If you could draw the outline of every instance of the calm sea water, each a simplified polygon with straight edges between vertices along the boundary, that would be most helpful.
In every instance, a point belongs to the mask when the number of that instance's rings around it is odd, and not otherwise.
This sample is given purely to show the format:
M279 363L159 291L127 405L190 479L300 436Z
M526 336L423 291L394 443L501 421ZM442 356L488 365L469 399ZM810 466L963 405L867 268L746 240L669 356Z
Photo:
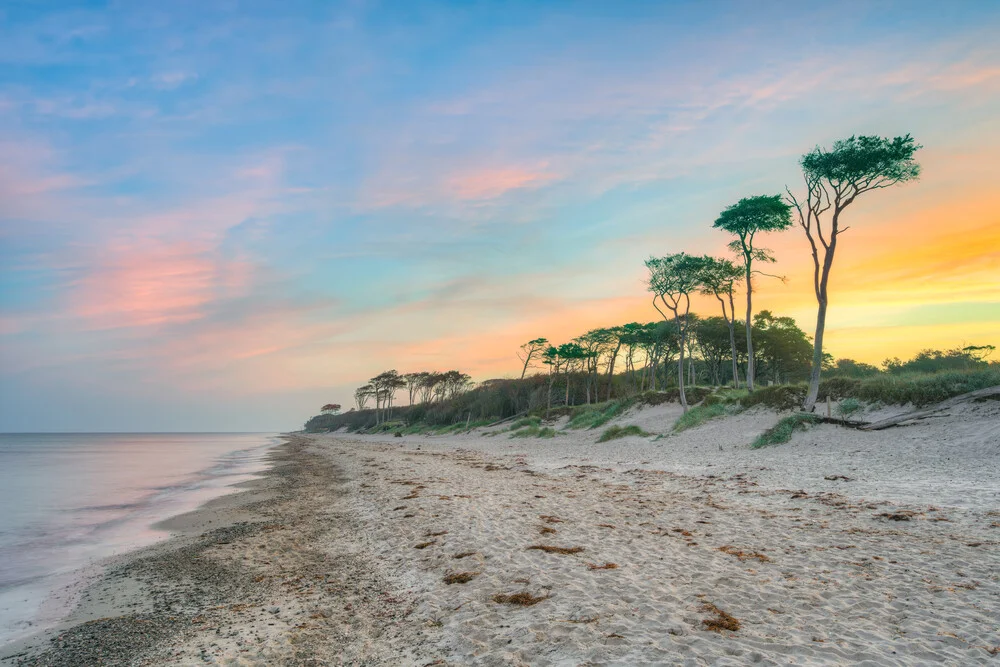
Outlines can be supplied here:
M100 559L161 540L168 535L151 527L160 520L194 509L206 500L232 491L231 485L251 478L266 467L265 453L278 442L274 434L0 434L0 645L53 624L67 613L66 587L82 578Z

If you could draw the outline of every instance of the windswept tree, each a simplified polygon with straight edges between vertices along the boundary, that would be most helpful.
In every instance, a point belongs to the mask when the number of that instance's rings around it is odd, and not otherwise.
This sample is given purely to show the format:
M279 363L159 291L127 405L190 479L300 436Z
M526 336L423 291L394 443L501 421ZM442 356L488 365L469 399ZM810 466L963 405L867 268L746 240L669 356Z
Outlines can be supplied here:
M368 400L374 395L374 389L371 384L366 384L356 389L354 395L358 410L364 410L368 404Z
M537 361L548 346L548 339L541 337L522 344L519 349L518 358L522 361L523 365L521 378L523 380L529 367L531 367L533 361Z
M703 272L703 286L701 290L703 294L715 296L721 305L723 318L729 331L733 381L734 388L739 388L738 358L735 337L735 295L736 285L744 278L743 269L729 259L709 257ZM729 307L727 312L727 302Z
M809 241L814 265L814 289L818 304L817 320L813 346L813 357L808 390L803 408L812 412L818 395L820 375L824 359L823 342L828 304L828 285L839 237L849 227L841 227L843 213L861 194L917 179L921 170L913 155L921 148L909 134L891 139L877 136L855 136L835 142L830 150L818 147L800 158L806 192L801 200L786 187L788 196L798 215L798 221Z
M321 413L334 415L339 413L341 409L341 405L337 404L330 403L325 405L321 408Z
M752 334L752 288L753 262L775 262L771 252L756 245L757 234L785 230L792 225L791 208L783 199L781 195L762 195L742 199L736 204L725 209L713 225L732 234L736 237L728 246L742 258L746 288L746 331L748 358L746 377L747 390L754 391L754 360Z
M395 370L390 370L373 377L370 381L376 401L376 423L388 421L391 417L391 410L396 391L406 385L406 380Z
M697 257L682 252L657 258L653 256L644 262L649 272L647 285L649 290L653 295L653 305L665 320L670 320L666 311L671 312L677 328L679 343L678 368L678 382L680 401L684 412L688 409L684 387L684 353L687 342L691 296L703 288L704 270L710 259L705 256ZM663 307L657 304L658 298Z

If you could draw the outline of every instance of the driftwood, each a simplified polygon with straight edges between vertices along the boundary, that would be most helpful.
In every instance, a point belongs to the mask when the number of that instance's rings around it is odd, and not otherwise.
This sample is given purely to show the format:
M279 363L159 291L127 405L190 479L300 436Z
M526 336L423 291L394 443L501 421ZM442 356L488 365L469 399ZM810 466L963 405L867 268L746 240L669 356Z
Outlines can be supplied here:
M973 400L996 395L1000 395L1000 385L970 392L948 399L929 408L925 408L862 426L862 430L882 430L911 420L927 418L939 412Z
M819 414L799 411L796 415L808 417L820 423L824 423L855 428L863 428L868 425L868 422L850 420L834 417L826 417Z

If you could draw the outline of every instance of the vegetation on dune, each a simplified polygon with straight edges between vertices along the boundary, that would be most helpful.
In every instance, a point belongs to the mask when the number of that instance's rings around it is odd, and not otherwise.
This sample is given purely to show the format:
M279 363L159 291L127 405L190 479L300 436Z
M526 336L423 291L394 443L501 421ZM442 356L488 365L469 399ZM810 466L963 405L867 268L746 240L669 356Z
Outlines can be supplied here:
M734 413L733 407L721 402L714 402L707 405L699 405L686 412L674 423L673 432L680 432L700 425L710 420L730 414Z
M620 426L615 425L610 427L603 432L598 441L599 442L606 442L612 440L631 436L644 437L648 437L652 435L636 425Z
M647 286L661 320L595 328L561 344L539 336L518 347L520 378L487 380L474 387L470 377L460 371L400 373L394 369L378 374L355 391L355 407L344 414L339 404L329 403L305 425L308 431L394 432L397 436L416 433L451 433L516 419L507 429L512 437L552 438L557 432L542 420L568 415L568 429L595 429L624 414L631 406L679 402L685 413L673 430L682 431L728 413L757 406L784 411L802 406L810 413L818 400L838 400L843 419L860 411L862 404L929 404L1000 383L1000 362L988 361L993 345L973 345L950 351L924 350L909 360L886 359L880 367L850 359L835 359L823 350L829 280L845 212L861 195L916 179L921 171L913 156L921 147L907 134L901 137L855 136L834 143L831 149L815 148L800 159L805 188L803 192L745 197L722 211L713 226L732 235L733 259L675 252L646 260ZM775 260L760 244L761 235L785 230L796 224L803 229L812 250L814 288L818 306L815 334L812 340L793 319L764 310L753 313L754 281L765 275L759 268ZM723 313L703 318L691 310L691 299L700 295L716 298ZM736 289L745 291L746 307L743 320L735 318ZM401 391L408 400L404 407L395 398Z
M805 430L810 426L819 422L819 418L813 414L797 413L782 418L774 427L767 430L751 443L751 448L756 449L772 445L781 444L788 442L796 430Z

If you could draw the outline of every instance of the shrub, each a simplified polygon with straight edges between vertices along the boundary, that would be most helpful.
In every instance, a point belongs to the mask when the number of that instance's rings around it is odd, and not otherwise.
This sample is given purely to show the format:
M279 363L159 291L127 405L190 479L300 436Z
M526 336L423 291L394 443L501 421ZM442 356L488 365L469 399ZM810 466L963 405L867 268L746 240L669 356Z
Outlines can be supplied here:
M776 385L772 386L759 388L740 399L740 405L744 408L748 408L761 405L780 411L794 409L801 405L806 395L806 387L802 385Z
M787 416L780 421L773 427L767 430L762 434L751 444L751 448L755 449L788 442L796 430L805 430L810 426L818 422L819 418L815 415L799 413Z
M631 425L623 427L615 425L608 428L599 438L598 442L604 442L630 436L647 437L653 434L646 432L637 425Z

